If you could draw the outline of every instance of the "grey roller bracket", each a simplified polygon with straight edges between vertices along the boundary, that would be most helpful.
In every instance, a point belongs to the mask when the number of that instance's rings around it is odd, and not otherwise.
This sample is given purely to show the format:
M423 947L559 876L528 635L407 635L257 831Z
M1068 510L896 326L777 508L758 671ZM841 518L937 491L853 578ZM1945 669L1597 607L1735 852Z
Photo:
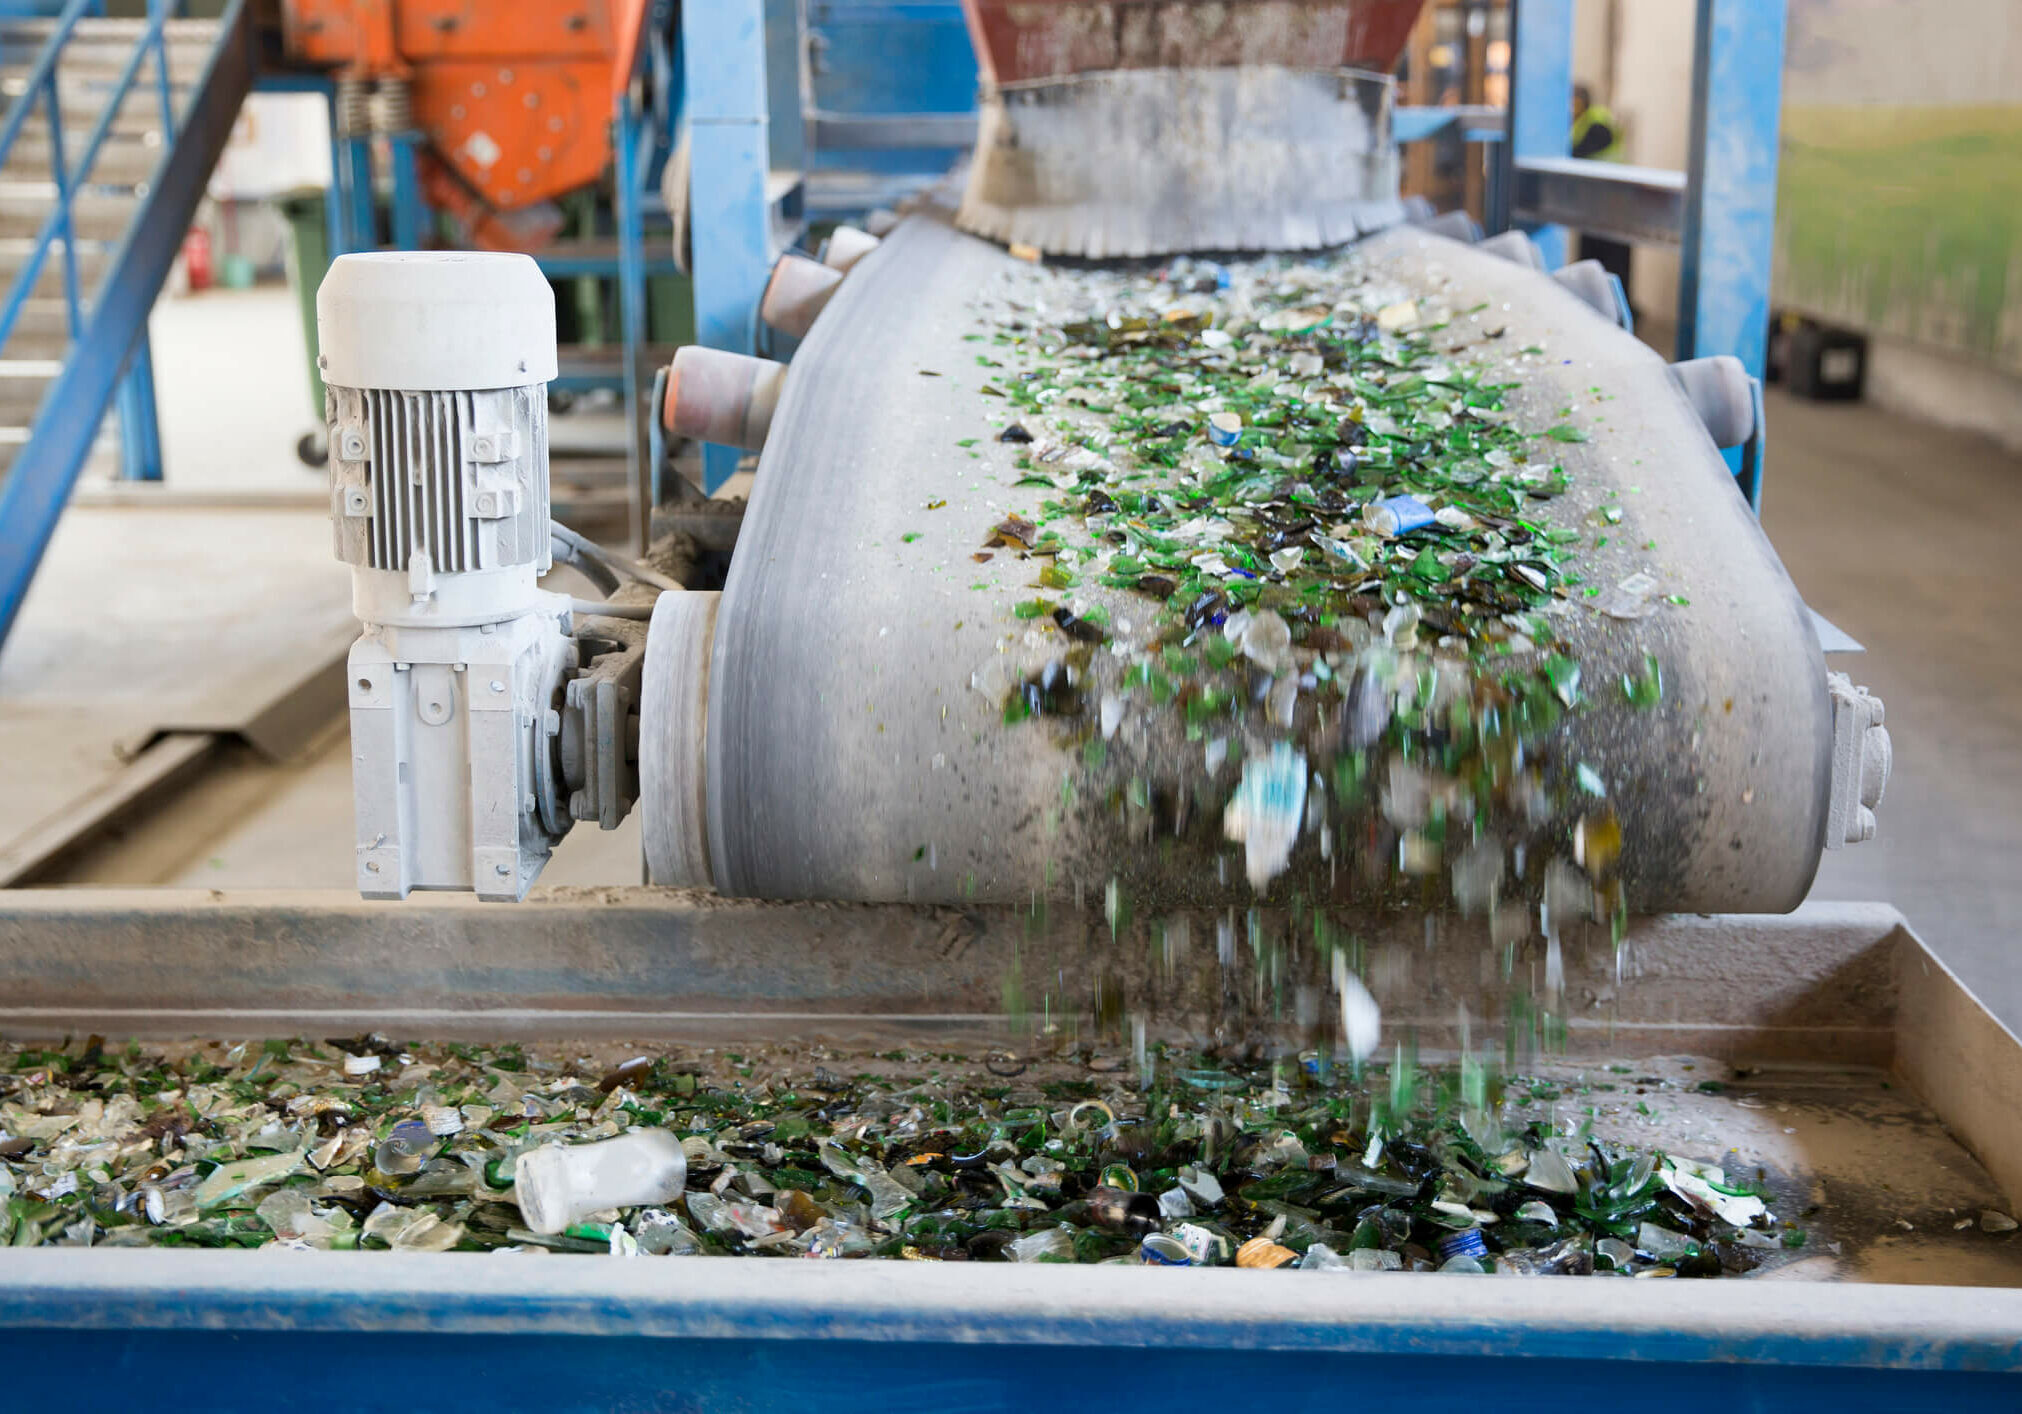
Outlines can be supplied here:
M1545 257L1537 242L1527 233L1520 230L1510 230L1482 240L1478 243L1481 250L1530 269L1542 272L1548 269Z
M1739 359L1728 354L1676 362L1670 366L1672 376L1679 382L1716 446L1725 449L1743 445L1755 433L1754 397L1749 374Z
M1481 227L1469 213L1462 209L1456 209L1413 222L1419 228L1447 238L1469 244L1479 243L1482 238Z
M1884 704L1844 674L1832 672L1827 678L1833 713L1833 764L1831 797L1823 846L1830 851L1873 839L1876 831L1875 809L1883 797L1892 765L1892 745L1885 724Z
M1814 609L1808 609L1815 635L1822 652L1829 654L1865 653L1865 646L1842 629L1832 623Z
M1553 279L1574 293L1594 310L1626 330L1631 329L1632 321L1620 283L1608 273L1598 260L1586 259L1569 264L1552 273Z
M844 225L837 227L823 242L819 254L819 262L845 275L859 261L876 249L880 242L879 237L859 228Z

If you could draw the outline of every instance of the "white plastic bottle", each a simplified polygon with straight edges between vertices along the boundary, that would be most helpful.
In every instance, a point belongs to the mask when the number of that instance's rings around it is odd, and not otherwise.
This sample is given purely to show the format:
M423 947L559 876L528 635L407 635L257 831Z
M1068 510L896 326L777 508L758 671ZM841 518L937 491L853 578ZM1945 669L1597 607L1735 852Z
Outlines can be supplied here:
M681 1196L686 1182L686 1158L679 1138L665 1129L642 1129L596 1143L572 1146L551 1144L519 1154L515 1164L516 1199L527 1228L541 1234L556 1234L597 1211L611 1208L669 1204Z

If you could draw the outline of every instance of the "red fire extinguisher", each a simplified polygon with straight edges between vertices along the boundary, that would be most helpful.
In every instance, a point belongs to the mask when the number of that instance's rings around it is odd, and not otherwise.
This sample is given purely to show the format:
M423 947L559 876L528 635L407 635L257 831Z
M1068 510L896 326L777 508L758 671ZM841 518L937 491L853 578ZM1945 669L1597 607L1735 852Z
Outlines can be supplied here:
M192 292L206 290L213 284L214 276L212 258L211 238L207 230L200 226L189 229L182 246L182 254L188 279L189 288Z

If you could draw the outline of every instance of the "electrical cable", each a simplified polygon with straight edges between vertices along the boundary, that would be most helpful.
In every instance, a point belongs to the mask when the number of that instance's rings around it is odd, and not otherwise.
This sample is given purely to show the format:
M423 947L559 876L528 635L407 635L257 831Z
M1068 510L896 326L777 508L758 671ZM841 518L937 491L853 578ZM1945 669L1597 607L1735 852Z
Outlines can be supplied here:
M551 535L578 553L640 583L663 590L678 591L685 588L678 581L628 557L606 549L557 521L551 521Z
M573 542L555 534L551 539L553 560L557 564L569 566L583 575L603 596L608 597L620 588L622 581L617 571L607 564L586 554Z
M614 604L605 602L570 599L571 612L581 615L633 620L651 620L653 604Z

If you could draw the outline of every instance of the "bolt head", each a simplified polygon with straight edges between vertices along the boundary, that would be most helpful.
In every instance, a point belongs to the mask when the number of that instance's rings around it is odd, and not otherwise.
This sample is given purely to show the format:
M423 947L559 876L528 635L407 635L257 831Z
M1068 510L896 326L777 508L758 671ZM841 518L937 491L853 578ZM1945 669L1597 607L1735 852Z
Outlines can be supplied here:
M505 690L505 683L501 680L495 679L490 681L489 686L491 691L495 693L503 693Z

